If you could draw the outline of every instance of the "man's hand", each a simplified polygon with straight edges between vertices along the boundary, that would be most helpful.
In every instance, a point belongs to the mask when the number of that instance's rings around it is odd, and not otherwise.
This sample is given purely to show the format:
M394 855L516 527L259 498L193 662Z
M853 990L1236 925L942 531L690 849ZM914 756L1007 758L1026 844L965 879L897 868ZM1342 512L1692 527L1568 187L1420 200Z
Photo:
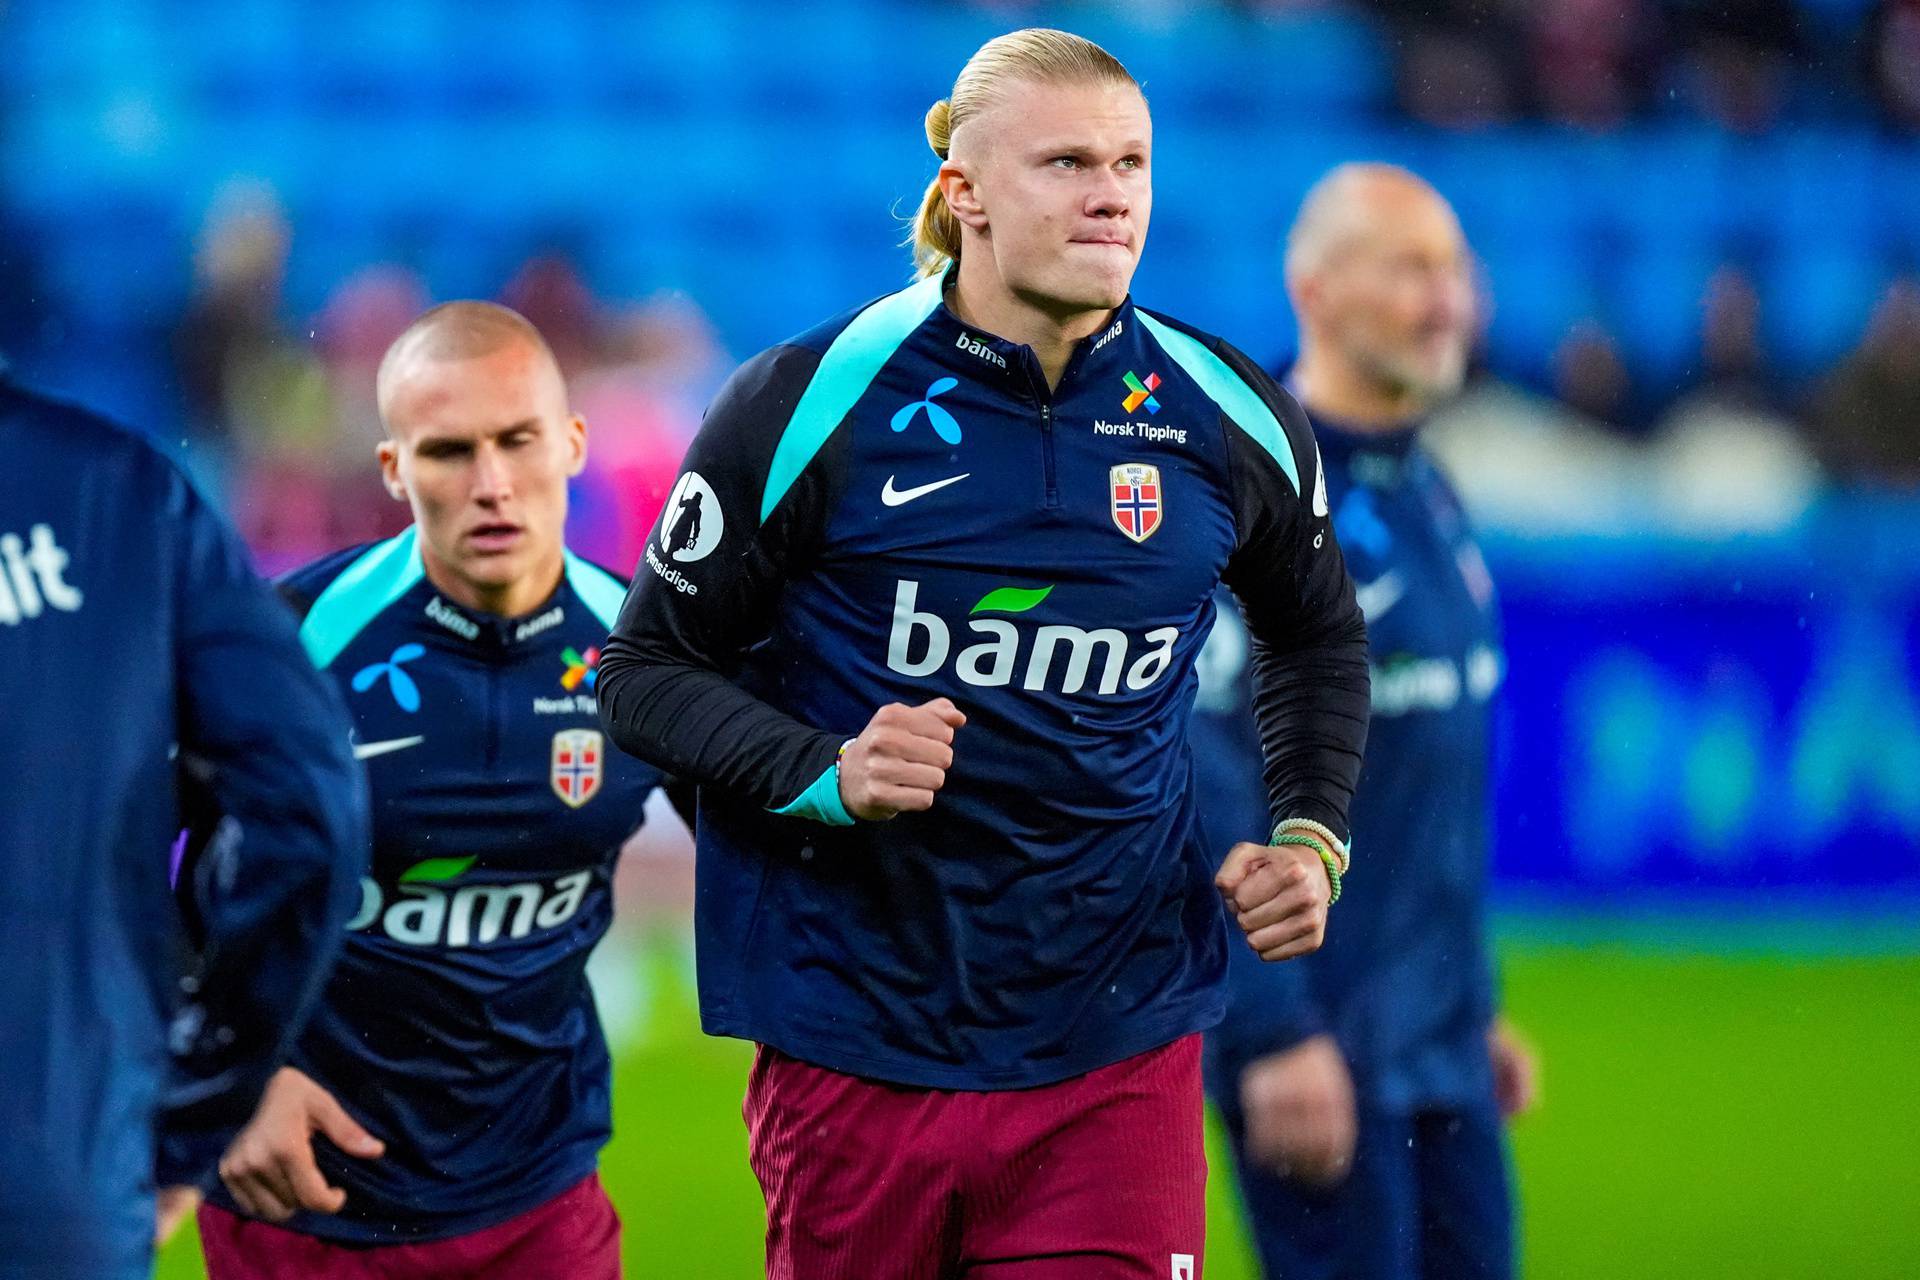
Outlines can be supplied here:
M882 707L856 739L847 746L840 760L839 786L842 803L856 819L887 820L902 812L929 810L953 763L952 745L956 731L967 719L949 699L942 697L913 708L897 703Z
M343 1110L332 1094L298 1070L285 1066L273 1076L252 1119L234 1141L218 1166L221 1179L243 1211L271 1222L283 1221L302 1209L326 1213L336 1213L345 1205L346 1193L325 1183L313 1155L312 1134L322 1132L348 1155L372 1159L384 1154L384 1144L369 1134Z
M1240 1090L1249 1156L1278 1174L1313 1186L1333 1186L1345 1179L1352 1163L1356 1139L1356 1112L1352 1082L1341 1052L1330 1035L1322 1034L1308 1038L1286 1051L1255 1060L1241 1073Z
M158 1250L168 1242L183 1221L197 1210L202 1197L197 1187L189 1184L161 1186L156 1193L156 1222L154 1246Z
M1232 849L1216 876L1216 885L1249 942L1264 961L1280 961L1318 950L1324 937L1331 887L1324 865L1316 851L1304 845L1269 846L1243 842Z
M1488 1028L1487 1039L1494 1080L1495 1096L1502 1115L1510 1119L1529 1112L1538 1102L1539 1076L1538 1059L1533 1049L1504 1018L1499 1018Z

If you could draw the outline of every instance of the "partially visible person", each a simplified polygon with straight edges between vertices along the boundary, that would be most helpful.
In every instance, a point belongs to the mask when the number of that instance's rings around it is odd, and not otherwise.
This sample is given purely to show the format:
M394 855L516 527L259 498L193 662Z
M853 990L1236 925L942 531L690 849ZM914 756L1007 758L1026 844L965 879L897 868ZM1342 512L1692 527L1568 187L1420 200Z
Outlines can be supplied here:
M410 506L414 523L398 537L330 555L284 580L309 657L345 690L374 801L373 855L340 964L312 1023L221 1165L222 1183L198 1215L211 1280L352 1276L607 1280L619 1274L619 1220L597 1177L598 1154L611 1132L610 1062L585 966L613 918L612 873L659 774L607 747L597 721L598 642L612 624L627 584L566 549L568 482L585 464L587 432L542 335L516 312L486 302L453 302L425 312L392 342L374 378L385 437L376 450L387 493Z
M1488 860L1489 705L1504 667L1492 582L1453 491L1418 443L1422 418L1461 386L1471 332L1468 248L1451 208L1423 181L1396 167L1357 165L1339 167L1311 190L1288 240L1287 277L1303 340L1289 384L1315 426L1335 528L1356 580L1371 654L1372 723L1353 809L1353 846L1369 865L1319 952L1279 967L1234 950L1231 1008L1207 1043L1207 1087L1228 1123L1241 1188L1266 1274L1274 1280L1433 1280L1510 1275L1512 1215L1504 1141L1504 1120L1531 1106L1537 1081L1531 1053L1498 1016L1483 902ZM1204 656L1194 727L1197 783L1211 845L1248 837L1267 822L1259 738L1249 711L1247 628L1225 600Z
M1908 276L1889 285L1860 344L1829 377L1816 397L1810 424L1814 450L1835 478L1851 486L1920 488L1920 422L1916 421L1914 406L1920 402L1920 279Z
M721 391L689 453L607 647L601 714L616 744L698 785L698 973L704 1028L760 1044L746 1097L750 1159L767 1201L767 1274L777 1280L1098 1280L1203 1274L1205 1215L1200 1032L1219 1018L1229 949L1280 962L1318 947L1347 868L1346 809L1366 732L1365 629L1330 525L1310 429L1291 398L1230 344L1134 304L1129 289L1151 221L1153 125L1138 83L1106 50L1067 32L1029 28L987 42L925 117L938 168L915 224L919 282L754 357ZM1210 846L1199 830L1187 739L1194 669L1223 581L1243 600L1254 636L1270 817L1238 842Z
M156 1233L172 1226L254 1105L335 956L366 857L366 803L338 694L307 663L282 604L252 571L239 541L172 462L133 432L0 379L0 770L0 975L0 1278L127 1280L148 1275ZM185 825L176 883L183 911L173 910L170 848Z

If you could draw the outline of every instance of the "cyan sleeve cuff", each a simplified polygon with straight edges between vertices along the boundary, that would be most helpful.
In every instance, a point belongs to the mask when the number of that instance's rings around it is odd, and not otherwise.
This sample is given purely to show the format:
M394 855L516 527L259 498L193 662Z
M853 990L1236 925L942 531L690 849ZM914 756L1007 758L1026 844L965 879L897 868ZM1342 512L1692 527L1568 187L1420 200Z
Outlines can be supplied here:
M855 819L846 809L840 795L839 784L839 766L837 760L825 769L818 778L797 797L786 805L771 811L779 815L805 818L833 826L854 826Z

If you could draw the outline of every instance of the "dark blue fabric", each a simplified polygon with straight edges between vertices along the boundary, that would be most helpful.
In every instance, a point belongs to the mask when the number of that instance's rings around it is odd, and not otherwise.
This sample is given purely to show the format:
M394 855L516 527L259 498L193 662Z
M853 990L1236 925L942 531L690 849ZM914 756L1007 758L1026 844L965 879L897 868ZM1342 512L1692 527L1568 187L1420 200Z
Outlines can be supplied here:
M0 382L0 877L0 1276L91 1277L145 1274L151 1250L154 1186L208 1177L317 994L366 861L366 801L338 696L305 659L284 606L251 570L243 547L175 466L141 438L88 414ZM171 851L184 824L190 832L176 912L169 882Z
M373 860L336 972L291 1061L330 1091L388 1150L379 1160L351 1159L317 1137L321 1169L348 1197L340 1215L301 1214L289 1226L332 1239L377 1243L444 1238L493 1225L543 1201L592 1172L610 1131L610 1062L585 972L590 952L611 924L614 863L659 778L656 770L605 745L590 683L562 683L608 626L589 598L610 612L625 584L575 561L554 596L526 617L507 619L467 611L441 597L423 576L364 623L325 668L345 692L373 799ZM333 556L286 578L282 589L304 608L362 560L398 545L397 560L418 556L404 539ZM597 743L598 785L576 806L560 794L575 763L558 760L562 733ZM306 637L320 631L324 602L306 613Z
M1355 1159L1346 1181L1331 1189L1313 1188L1282 1177L1250 1161L1238 1121L1229 1123L1238 1186L1267 1280L1504 1280L1513 1274L1511 1187L1503 1124L1491 1105L1456 1110L1422 1111L1411 1115L1362 1109L1359 1115Z
M668 513L610 643L605 713L623 745L701 782L696 916L703 1024L710 1032L755 1040L830 1069L929 1088L1022 1088L1075 1076L1209 1026L1221 1013L1228 926L1212 881L1223 853L1200 835L1185 732L1199 653L1223 582L1240 594L1273 659L1262 705L1278 763L1267 786L1275 808L1341 826L1365 728L1364 643L1345 568L1316 503L1312 433L1279 387L1224 344L1125 304L1105 330L1081 342L1051 389L1033 350L964 325L929 283L882 358L843 378L832 348L845 322L749 361L711 409L680 484L706 497L698 540ZM969 716L932 811L846 826L776 813L831 771L836 750L883 706L945 697ZM818 450L797 474L770 463L811 388L839 384L852 402L813 424ZM1133 501L1152 504L1155 523L1136 524ZM1118 484L1131 466L1150 483Z
M1504 667L1493 587L1455 494L1411 431L1364 435L1316 420L1334 523L1368 618L1373 714L1363 769L1352 807L1353 866L1318 953L1276 966L1262 964L1241 946L1231 960L1232 1007L1208 1051L1209 1092L1229 1106L1244 1063L1322 1029L1335 1034L1367 1104L1404 1114L1426 1106L1478 1106L1492 1091L1485 1036L1495 1005L1483 905L1487 870L1490 704ZM1264 838L1260 815L1251 802L1261 765L1251 743L1244 677L1231 649L1233 626L1223 621L1200 668L1213 679L1201 692L1193 735L1206 816L1216 842Z

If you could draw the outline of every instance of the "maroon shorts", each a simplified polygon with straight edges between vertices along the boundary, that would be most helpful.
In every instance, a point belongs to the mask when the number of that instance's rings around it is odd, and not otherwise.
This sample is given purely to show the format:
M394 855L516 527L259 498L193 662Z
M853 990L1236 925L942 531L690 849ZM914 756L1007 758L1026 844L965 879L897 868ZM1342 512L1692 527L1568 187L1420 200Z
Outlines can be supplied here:
M752 1166L767 1200L767 1274L775 1280L1199 1280L1203 1253L1206 1179L1199 1036L1195 1035L1072 1079L1039 1088L996 1092L950 1091L892 1085L832 1072L762 1046L752 1069L744 1107Z
M433 1242L370 1246L348 1245L304 1234L205 1204L198 1210L198 1226L209 1280L507 1280L620 1280L619 1220L595 1173L547 1202L493 1227Z

